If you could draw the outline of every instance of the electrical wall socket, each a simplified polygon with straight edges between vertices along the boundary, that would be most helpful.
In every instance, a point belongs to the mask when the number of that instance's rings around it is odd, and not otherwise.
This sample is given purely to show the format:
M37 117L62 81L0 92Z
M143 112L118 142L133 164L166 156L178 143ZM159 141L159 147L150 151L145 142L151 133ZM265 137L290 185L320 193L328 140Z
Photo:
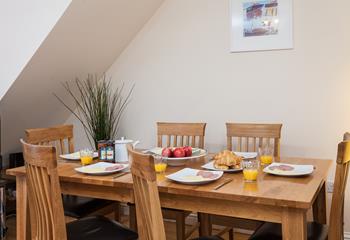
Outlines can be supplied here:
M326 187L327 193L333 193L334 187L334 182L329 181L326 183Z

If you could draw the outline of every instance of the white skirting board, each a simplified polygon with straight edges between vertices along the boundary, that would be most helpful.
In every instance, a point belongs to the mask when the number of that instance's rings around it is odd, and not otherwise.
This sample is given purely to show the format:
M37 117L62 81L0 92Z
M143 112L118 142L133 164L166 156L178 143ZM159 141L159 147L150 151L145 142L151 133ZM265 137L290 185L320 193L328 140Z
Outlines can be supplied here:
M350 232L344 232L344 240L350 240Z

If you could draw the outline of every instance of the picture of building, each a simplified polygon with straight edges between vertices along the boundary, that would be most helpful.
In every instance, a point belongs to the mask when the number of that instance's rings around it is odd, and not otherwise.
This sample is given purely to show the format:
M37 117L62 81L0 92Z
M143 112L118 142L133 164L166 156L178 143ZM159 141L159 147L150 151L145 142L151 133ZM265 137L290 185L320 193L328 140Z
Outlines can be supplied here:
M244 37L256 36L273 35L278 34L278 26L279 22L278 15L278 0L264 0L262 1L243 3L244 16L243 27L243 31Z

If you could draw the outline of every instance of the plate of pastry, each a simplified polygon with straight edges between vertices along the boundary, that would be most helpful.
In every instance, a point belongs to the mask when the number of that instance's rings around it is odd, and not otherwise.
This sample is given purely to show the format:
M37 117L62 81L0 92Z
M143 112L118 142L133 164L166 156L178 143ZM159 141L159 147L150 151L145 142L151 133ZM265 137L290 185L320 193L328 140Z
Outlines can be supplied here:
M201 167L208 170L213 170L227 172L237 172L242 171L241 162L243 159L243 157L238 155L233 152L228 150L225 150L220 152L213 156L213 161L209 162Z

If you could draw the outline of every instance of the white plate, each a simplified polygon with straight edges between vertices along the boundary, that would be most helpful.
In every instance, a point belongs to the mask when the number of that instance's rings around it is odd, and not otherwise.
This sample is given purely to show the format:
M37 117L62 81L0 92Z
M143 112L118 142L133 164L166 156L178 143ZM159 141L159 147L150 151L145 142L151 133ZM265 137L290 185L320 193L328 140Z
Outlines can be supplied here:
M212 161L206 164L201 166L203 168L208 170L217 171L221 171L230 173L231 172L238 172L243 170L242 168L234 169L230 169L224 170L215 168L214 163L214 161Z
M256 158L257 156L257 152L233 152L238 156L240 156L244 158L245 159L249 159Z
M302 176L312 174L314 170L314 166L312 165L298 165L283 163L272 163L272 164L268 166L263 169L263 172L275 175L282 176ZM278 170L280 169L271 170L271 167L276 166L281 166L279 165L284 165L289 166L293 168L293 170Z
M169 166L181 166L186 164L187 160L203 157L207 155L207 154L206 150L198 148L193 148L192 152L192 156L188 157L177 158L173 158L163 157L166 159ZM162 155L161 154L163 148L153 148L155 149L151 149L144 152L148 152L153 153L158 155Z
M73 152L75 153L60 155L60 158L70 160L80 160L80 152ZM98 156L98 152L94 152L93 154L93 158L97 158Z
M172 174L165 176L169 179L180 183L187 184L196 184L194 185L204 184L215 181L221 178L224 172L220 171L208 171L200 170L189 168L185 168ZM200 171L218 175L213 179L209 178L205 178L198 176L197 175L198 171L199 173Z
M76 172L92 175L106 175L121 171L125 169L130 165L128 164L119 164L103 162L99 162L99 163L94 164L76 168L75 169ZM122 165L122 168L113 170L109 171L104 170L108 167L114 166L115 165Z

